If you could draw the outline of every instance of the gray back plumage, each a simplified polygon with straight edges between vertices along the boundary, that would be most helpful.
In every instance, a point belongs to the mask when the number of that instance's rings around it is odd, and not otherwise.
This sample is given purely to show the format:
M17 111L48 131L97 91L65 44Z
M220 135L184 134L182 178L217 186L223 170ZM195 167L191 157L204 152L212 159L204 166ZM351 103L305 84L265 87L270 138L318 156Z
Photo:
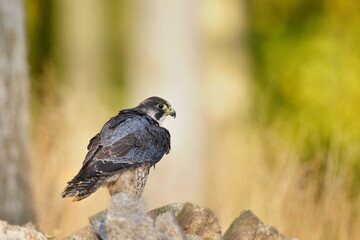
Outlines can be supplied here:
M83 163L83 165L78 174L69 182L67 187L63 193L63 197L70 196L76 196L79 200L85 198L101 186L106 178L126 170L131 169L147 164L154 165L166 154L170 151L170 133L164 128L159 126L157 122L140 110L134 109L128 109L119 112L117 116L111 118L103 127L99 133L90 140L88 147L88 152ZM81 186L81 190L79 193L79 186Z

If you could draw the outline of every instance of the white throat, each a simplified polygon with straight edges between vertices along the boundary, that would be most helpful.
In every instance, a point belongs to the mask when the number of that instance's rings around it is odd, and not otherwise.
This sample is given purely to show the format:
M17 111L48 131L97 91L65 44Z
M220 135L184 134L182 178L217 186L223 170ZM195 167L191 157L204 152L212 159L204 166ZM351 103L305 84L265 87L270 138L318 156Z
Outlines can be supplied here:
M159 126L162 126L163 121L164 121L167 116L165 113L159 120L157 120L154 118L159 124Z
M161 126L163 122L167 116L165 113L158 121L155 117L155 114L158 113L154 110L152 110L150 111L145 112L152 118L156 121L157 121L160 126Z

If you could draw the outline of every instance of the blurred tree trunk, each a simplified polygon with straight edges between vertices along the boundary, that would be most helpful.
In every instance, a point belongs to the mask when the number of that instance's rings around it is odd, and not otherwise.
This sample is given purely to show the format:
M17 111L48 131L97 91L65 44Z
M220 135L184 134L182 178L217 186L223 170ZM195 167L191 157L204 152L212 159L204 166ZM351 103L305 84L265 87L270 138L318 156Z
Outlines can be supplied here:
M245 198L244 194L252 183L243 184L245 179L251 179L253 172L247 171L250 176L245 178L244 167L249 165L248 160L251 158L247 156L249 145L250 127L249 111L251 92L251 76L246 33L248 24L246 12L246 2L235 0L215 0L203 2L202 14L203 28L203 59L204 71L203 76L205 93L208 100L206 106L208 130L206 153L206 177L207 184L205 193L212 193L207 195L207 206L219 213L219 217L225 226L230 224L235 217L234 213L247 204L239 201L239 195L241 200Z
M156 206L176 201L186 201L201 202L204 192L204 168L206 164L203 157L204 147L204 130L206 122L201 119L203 115L202 104L202 91L200 67L199 38L199 2L191 0L177 0L173 1L163 0L152 0L148 1L134 1L134 14L128 18L134 18L131 32L129 36L129 55L127 79L133 102L139 102L145 98L155 95L162 97L169 101L178 113L176 120L168 119L164 124L172 134L172 146L174 150L156 169L156 179L154 176L147 184L144 194L150 206ZM174 186L178 186L174 192ZM186 171L186 178L183 177Z
M22 224L30 221L33 214L32 205L32 200L30 186L30 170L28 144L29 144L28 128L29 114L29 82L27 68L26 39L25 28L24 1L20 0L0 0L0 113L0 204L0 219L4 220L17 224Z

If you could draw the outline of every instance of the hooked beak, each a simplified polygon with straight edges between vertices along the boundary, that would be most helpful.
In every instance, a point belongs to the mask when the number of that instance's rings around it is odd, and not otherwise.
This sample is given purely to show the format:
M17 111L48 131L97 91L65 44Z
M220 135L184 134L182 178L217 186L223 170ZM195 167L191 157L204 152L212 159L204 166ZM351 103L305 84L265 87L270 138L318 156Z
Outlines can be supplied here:
M176 118L176 111L171 107L167 109L166 114L171 116L175 118Z

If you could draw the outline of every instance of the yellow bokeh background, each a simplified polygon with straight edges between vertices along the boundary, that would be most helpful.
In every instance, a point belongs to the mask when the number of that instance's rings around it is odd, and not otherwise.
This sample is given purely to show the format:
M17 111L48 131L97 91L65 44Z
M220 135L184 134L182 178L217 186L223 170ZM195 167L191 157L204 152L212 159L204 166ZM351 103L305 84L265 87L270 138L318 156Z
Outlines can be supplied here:
M177 119L167 119L163 124L172 133L172 150L151 172L143 195L148 208L153 209L169 203L189 201L213 209L217 214L224 231L243 209L250 209L265 222L275 226L287 236L300 239L358 239L360 235L360 147L360 107L360 6L356 0L342 1L338 0L250 1L220 0L193 1L189 0L110 1L80 0L26 0L29 57L32 80L32 153L33 186L37 220L40 228L60 238L86 225L89 217L108 206L110 200L106 190L102 189L83 201L74 203L59 196L66 184L80 169L88 142L109 118L122 109L133 107L146 98L155 95L166 98L177 111Z

